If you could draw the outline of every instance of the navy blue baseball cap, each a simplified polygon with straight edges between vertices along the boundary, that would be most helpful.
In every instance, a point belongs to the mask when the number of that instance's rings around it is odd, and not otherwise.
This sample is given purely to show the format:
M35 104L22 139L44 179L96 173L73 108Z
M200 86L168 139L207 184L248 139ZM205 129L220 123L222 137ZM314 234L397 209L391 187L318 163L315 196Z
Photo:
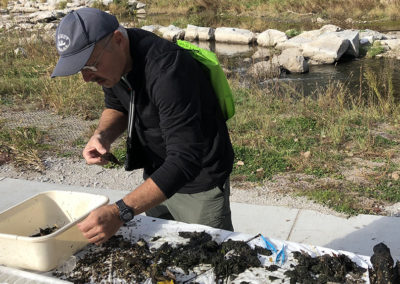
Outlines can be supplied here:
M81 9L70 12L63 18L58 26L56 33L56 46L60 57L54 70L51 76L52 78L58 76L68 76L79 72L87 62L94 48L96 43L109 34L113 32L119 27L119 23L115 16L94 8L81 8Z

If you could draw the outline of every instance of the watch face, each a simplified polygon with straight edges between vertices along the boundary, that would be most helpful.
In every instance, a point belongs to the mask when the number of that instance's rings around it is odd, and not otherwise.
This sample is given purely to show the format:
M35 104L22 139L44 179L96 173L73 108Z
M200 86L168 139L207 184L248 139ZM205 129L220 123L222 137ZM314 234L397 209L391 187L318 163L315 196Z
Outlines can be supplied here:
M126 222L131 220L131 218L132 220L134 216L133 216L132 212L129 211L131 210L125 210L122 215L122 219Z

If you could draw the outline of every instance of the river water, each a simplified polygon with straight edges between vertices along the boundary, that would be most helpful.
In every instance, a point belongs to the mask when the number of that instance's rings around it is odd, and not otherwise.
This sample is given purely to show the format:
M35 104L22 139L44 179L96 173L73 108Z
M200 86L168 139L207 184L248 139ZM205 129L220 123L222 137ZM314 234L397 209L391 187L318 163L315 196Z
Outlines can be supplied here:
M371 59L365 58L344 59L332 65L311 65L308 73L302 74L283 74L278 78L257 82L260 87L267 87L271 84L288 84L300 94L307 96L311 95L317 91L337 82L343 83L350 91L350 93L357 95L364 94L369 91L368 82L365 75L369 72L379 77L379 82L383 85L389 82L393 84L394 95L400 99L400 61L393 59L375 58ZM179 26L179 22L189 22L194 25L200 26L217 27L222 26L239 28L244 25L254 32L260 32L269 28L284 31L290 29L295 29L299 31L306 30L318 29L327 23L316 23L308 19L296 20L261 17L257 18L247 17L234 17L227 15L199 14L194 17L190 15L184 20L168 15L151 15L146 17L146 24L150 22L164 26L174 24ZM240 76L243 83L249 85L255 83L247 74L248 69L254 61L250 57L259 47L248 45L237 45L211 42L196 42L198 46L214 51L217 55L224 68ZM400 22L381 22L377 21L369 22L359 22L347 23L343 21L339 23L331 22L345 29L369 29L384 32L400 30ZM140 27L140 22L135 23Z
M345 58L334 64L316 65L311 65L308 73L301 74L289 73L283 72L279 77L262 81L255 81L261 87L269 87L273 84L283 84L290 85L290 89L295 90L297 95L309 96L334 84L341 83L349 90L350 94L366 96L367 92L371 90L368 83L372 81L366 76L369 74L377 78L377 83L381 89L386 85L393 84L393 95L400 99L400 61L395 59L375 58ZM254 79L247 75L248 70L254 61L251 57L260 47L247 45L238 45L219 43L196 42L198 46L214 51L217 55L223 67L240 78L242 83L248 86L254 86ZM380 90L384 93L386 91Z

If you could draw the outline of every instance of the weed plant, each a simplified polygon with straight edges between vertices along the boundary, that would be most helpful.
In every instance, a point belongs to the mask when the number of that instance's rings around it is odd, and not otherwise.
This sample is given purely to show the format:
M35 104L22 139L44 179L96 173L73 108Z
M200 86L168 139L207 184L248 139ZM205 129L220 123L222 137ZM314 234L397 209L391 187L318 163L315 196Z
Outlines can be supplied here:
M366 54L367 57L369 58L373 58L379 54L383 53L385 50L384 48L379 41L375 41L372 46L370 46Z

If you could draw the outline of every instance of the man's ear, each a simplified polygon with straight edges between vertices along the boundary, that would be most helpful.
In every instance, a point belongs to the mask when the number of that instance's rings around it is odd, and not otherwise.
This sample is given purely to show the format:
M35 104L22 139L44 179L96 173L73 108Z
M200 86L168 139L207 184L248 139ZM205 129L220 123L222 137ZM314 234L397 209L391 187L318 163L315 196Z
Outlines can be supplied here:
M115 30L117 31L114 31L114 39L115 43L119 46L121 46L121 44L125 45L127 40L124 36L119 30Z

